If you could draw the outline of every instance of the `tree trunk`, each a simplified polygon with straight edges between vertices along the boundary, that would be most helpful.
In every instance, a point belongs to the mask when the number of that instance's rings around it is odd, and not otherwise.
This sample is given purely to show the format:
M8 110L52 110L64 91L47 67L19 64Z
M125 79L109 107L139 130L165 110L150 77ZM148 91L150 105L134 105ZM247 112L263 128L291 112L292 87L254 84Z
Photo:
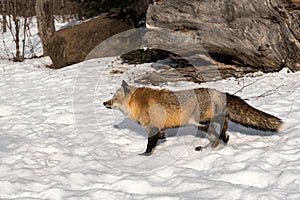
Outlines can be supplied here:
M44 52L44 56L46 56L48 55L47 44L48 39L50 38L55 31L54 21L53 10L53 1L49 0L36 0L36 5L35 5L37 21L38 27L39 35L41 39Z
M147 14L147 27L156 27L167 28L176 31L180 31L185 33L196 39L214 58L222 60L231 60L245 66L251 66L259 69L263 71L277 71L286 66L292 70L300 70L300 0L224 0L206 1L192 0L188 1L176 0L159 0L154 5L150 5Z
M5 0L1 0L2 8L2 16L3 20L2 23L3 33L7 32L7 24L6 15L6 11L7 7L6 9L6 4Z
M20 28L19 23L20 25L19 20L17 14L17 0L14 0L13 9L13 20L15 24L15 40L16 50L15 61L19 62L22 61L20 51Z
M77 3L78 7L78 19L81 20L83 16L82 15L82 1L81 0L77 0L78 5Z
M65 9L65 0L61 0L60 12L63 19L63 22L67 21L66 20L65 15L65 11L64 13Z

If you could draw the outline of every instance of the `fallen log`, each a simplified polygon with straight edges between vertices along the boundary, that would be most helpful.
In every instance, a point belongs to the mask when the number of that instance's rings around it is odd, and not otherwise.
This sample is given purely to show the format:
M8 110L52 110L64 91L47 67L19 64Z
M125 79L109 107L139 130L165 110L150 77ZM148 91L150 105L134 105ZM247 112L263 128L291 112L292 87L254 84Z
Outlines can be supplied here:
M293 71L300 70L300 0L224 0L206 1L192 0L188 1L176 0L160 0L149 6L147 13L147 28L166 28L176 32L182 32L198 40L201 45L208 51L213 58L238 63L243 66L256 68L264 72L278 71L284 67L287 67Z

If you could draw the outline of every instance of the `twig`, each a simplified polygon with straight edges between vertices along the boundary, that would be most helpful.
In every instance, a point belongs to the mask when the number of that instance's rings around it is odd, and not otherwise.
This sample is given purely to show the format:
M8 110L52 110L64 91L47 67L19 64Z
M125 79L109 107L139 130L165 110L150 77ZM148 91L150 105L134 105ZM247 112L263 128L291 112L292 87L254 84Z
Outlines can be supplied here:
M276 87L275 89L269 90L265 92L260 95L245 99L243 100L257 99L261 97L265 97L270 95L276 93L280 87L286 86L286 84L282 84L282 85Z
M248 87L261 80L265 78L266 77L261 77L263 78L257 79L254 81L246 85L243 85L243 87L235 92L234 95L240 92L244 89Z

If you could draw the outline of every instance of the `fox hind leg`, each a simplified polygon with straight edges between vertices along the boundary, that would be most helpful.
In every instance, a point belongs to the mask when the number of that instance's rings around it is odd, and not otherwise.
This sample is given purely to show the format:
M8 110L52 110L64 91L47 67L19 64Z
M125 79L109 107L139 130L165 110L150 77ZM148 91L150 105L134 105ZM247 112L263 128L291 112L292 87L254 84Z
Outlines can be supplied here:
M219 138L220 139L225 143L223 144L227 144L229 140L229 135L227 134L228 124L228 116L226 116L222 130L222 131Z
M223 144L227 144L229 140L229 135L227 134L228 124L228 116L226 116L223 123L222 130L220 131L219 138L217 140L213 140L210 144L207 145L210 146L214 148L216 148L219 144L221 141L221 140L225 143ZM213 133L213 134L218 136L218 134L214 128Z
M200 126L198 126L198 129L204 132L209 140L210 140L210 143L205 146L198 146L194 149L197 151L201 151L201 150L211 146L211 147L215 148L219 144L220 140L218 136L218 133L216 132L214 124L210 125Z
M221 119L220 116L211 121L211 125L205 124L207 125L203 125L199 124L198 128L206 133L210 141L211 142L207 145L203 147L201 146L196 147L195 150L198 151L199 151L205 148L210 147L214 148L218 146L221 140L225 143L223 144L227 144L229 140L229 136L226 132L228 127L228 117L227 115ZM220 125L220 121L221 123L223 118L224 119L222 129L219 134L216 130L215 124L218 125Z

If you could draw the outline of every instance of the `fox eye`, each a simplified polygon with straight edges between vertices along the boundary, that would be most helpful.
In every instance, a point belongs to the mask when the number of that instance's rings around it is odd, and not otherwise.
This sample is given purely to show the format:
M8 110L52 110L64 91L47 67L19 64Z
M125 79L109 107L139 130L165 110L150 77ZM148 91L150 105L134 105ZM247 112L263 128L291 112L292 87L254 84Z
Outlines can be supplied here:
M113 95L115 93L112 92L109 94Z

